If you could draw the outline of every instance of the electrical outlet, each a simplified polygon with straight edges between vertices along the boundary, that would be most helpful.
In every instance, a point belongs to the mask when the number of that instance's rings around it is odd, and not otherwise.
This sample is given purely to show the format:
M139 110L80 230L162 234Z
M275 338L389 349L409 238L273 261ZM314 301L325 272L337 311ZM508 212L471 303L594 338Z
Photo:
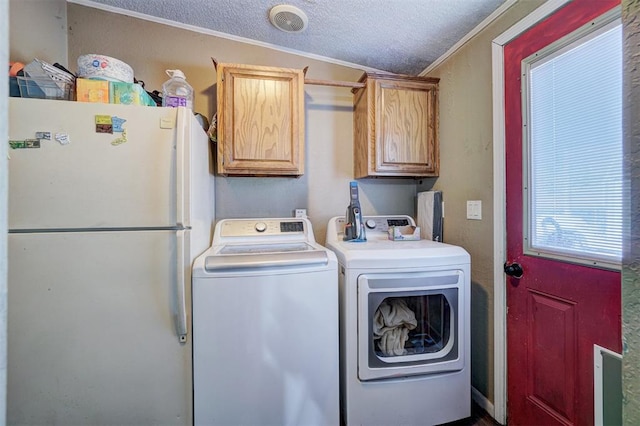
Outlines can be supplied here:
M307 213L306 209L295 209L294 213L294 217L299 218L305 218L307 217Z

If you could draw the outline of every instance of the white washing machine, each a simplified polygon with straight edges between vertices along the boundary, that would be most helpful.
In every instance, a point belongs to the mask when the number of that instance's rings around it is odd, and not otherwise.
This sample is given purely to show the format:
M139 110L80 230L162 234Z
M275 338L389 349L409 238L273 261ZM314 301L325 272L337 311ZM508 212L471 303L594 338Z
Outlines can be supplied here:
M334 217L328 223L326 245L337 254L339 266L340 317L340 375L342 420L345 425L434 425L469 417L471 402L470 361L470 255L460 247L428 240L410 241L390 241L387 232L390 226L416 226L410 216L365 216L366 242L343 241L345 217Z
M316 243L310 221L299 218L276 219L228 219L219 221L215 227L212 247L195 261L193 269L194 424L201 425L337 425L339 421L338 306L337 262L335 254Z

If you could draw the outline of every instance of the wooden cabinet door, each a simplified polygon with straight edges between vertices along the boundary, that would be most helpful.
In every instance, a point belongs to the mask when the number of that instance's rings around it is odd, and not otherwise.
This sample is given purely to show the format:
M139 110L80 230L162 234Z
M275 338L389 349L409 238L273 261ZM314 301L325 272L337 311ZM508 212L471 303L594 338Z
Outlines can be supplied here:
M356 177L377 176L437 176L439 172L438 134L437 130L438 118L438 92L437 79L398 77L393 79L387 78L382 79L368 78L367 86L362 93L356 93L354 119L356 146L355 152L356 162L355 168Z
M304 75L302 70L231 64L218 64L218 172L223 175L270 176L298 176L304 174L304 126L303 119L304 97Z

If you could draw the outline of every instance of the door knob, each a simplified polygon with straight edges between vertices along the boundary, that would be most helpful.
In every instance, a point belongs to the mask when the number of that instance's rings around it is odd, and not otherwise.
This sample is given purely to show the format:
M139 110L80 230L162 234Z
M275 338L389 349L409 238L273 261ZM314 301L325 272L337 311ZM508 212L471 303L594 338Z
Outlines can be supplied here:
M521 278L523 275L523 270L520 264L513 262L515 263L508 264L510 263L505 262L504 267L504 272L508 275L515 278Z

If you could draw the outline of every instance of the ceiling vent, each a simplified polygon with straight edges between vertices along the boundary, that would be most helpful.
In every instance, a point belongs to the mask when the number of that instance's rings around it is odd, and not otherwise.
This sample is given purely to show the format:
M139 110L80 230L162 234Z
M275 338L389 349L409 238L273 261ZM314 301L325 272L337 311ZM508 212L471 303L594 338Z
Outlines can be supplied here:
M305 30L308 23L308 19L305 13L297 7L289 5L278 5L271 8L269 15L271 23L277 28L283 31L293 33L301 32Z

